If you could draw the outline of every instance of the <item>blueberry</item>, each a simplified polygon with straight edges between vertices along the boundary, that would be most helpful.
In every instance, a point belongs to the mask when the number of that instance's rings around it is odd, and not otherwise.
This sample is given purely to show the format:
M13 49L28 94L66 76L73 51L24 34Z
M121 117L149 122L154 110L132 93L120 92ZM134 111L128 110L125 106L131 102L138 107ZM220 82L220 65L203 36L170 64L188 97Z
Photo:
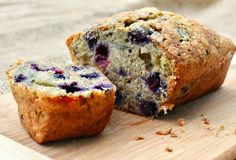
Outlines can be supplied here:
M27 79L27 77L22 74L20 74L14 77L15 82L21 82Z
M53 76L56 78L61 79L65 79L66 77L62 74L54 74Z
M140 105L140 109L144 115L149 116L155 116L156 114L157 109L156 104L154 101L144 100L142 100Z
M118 90L116 93L116 95L115 104L118 105L120 104L123 97L121 92Z
M66 83L57 85L59 86L58 87L62 88L62 89L66 90L67 93L72 93L85 90L85 88L79 87L77 83L78 82L73 82L69 84Z
M103 68L106 68L108 66L109 62L107 59L108 59L109 54L109 50L108 45L107 45L103 43L99 44L96 48L95 53L95 63L99 66Z
M43 68L38 66L38 64L33 63L32 65L31 63L31 67L33 70L40 71L44 71L42 72L46 71L49 71L49 69L44 67Z
M97 36L95 35L96 34L91 31L90 31L86 32L86 33L84 37L87 42L89 47L91 51L93 51L97 43Z
M78 71L83 69L83 67L75 66L71 66L72 70L74 71Z
M135 29L128 32L128 37L129 41L133 44L140 45L148 44L147 43L151 40L149 39L151 34L152 34L152 32L140 27L139 27L135 28Z
M95 89L102 90L111 88L113 86L110 84L100 84L96 85L92 88Z
M152 73L154 72L152 72L145 81L147 82L145 83L147 83L150 90L157 94L160 94L160 86L161 88L160 79L160 73L156 72Z
M94 72L91 73L82 75L79 75L84 78L91 79L97 78L101 75L98 74L100 73Z
M57 67L53 67L49 69L54 72L56 74L63 74L64 72L64 71Z
M119 75L122 76L127 76L127 75L126 71L122 68L120 68L120 70L118 72Z
M181 92L184 94L187 93L188 89L188 88L189 87L185 86L181 88Z

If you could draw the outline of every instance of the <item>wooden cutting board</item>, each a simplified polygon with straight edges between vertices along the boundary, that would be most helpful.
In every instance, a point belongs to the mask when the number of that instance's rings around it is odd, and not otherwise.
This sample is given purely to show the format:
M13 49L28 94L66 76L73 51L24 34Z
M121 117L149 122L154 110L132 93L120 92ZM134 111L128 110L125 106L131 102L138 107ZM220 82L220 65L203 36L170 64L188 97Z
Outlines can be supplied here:
M158 160L173 159L179 160L188 159L211 160L230 159L234 160L236 157L236 134L234 133L236 128L236 65L232 65L224 84L220 89L212 93L197 99L189 103L176 108L173 112L165 116L161 116L155 120L151 120L146 118L115 110L113 113L109 124L103 133L97 137L76 139L50 143L44 145L40 145L34 142L28 135L22 127L17 116L17 106L11 94L7 94L0 96L0 134L5 136L34 150L54 159L76 159L97 160L112 159L116 160L133 159L141 160L148 159L160 159ZM178 137L175 138L168 135L162 136L155 133L158 130L163 130L171 127ZM186 121L184 126L177 125L177 120L180 116ZM203 118L208 118L210 124L203 124ZM172 148L173 152L166 152L166 147ZM134 140L138 136L142 136L144 140Z

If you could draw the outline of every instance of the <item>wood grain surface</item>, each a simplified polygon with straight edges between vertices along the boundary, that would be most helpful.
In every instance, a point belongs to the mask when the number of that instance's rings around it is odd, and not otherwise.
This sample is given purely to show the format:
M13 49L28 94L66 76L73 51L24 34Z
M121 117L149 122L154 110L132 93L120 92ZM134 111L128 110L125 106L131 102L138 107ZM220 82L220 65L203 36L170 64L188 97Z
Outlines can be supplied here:
M187 159L196 160L234 160L236 157L236 134L234 133L236 128L236 65L231 65L230 69L224 84L221 88L214 92L205 96L199 98L189 103L176 108L173 112L165 116L161 115L158 119L152 120L146 118L115 110L113 113L109 124L105 130L100 136L89 138L84 138L67 140L40 145L33 141L22 127L18 118L17 111L17 106L11 94L5 94L0 96L0 134L54 159L69 159L104 160L133 160L157 159L166 160L183 160ZM157 135L155 131L168 129L169 127L178 137L172 137L169 135ZM180 127L177 123L177 119L181 117L185 120L185 125ZM167 152L166 147L172 148L172 152ZM141 136L145 139L134 140Z
M59 61L70 62L67 49L64 42L69 35L85 28L98 19L108 16L121 11L132 10L148 6L156 7L163 10L173 11L195 19L212 28L236 42L236 23L235 18L236 12L235 8L236 4L236 0L151 0L118 0L114 1L108 0L69 0L71 1L61 0L40 1L34 0L0 0L0 84L0 95L9 91L5 77L4 70L17 59L22 58L37 60L43 60L49 62ZM235 59L233 63L236 63Z

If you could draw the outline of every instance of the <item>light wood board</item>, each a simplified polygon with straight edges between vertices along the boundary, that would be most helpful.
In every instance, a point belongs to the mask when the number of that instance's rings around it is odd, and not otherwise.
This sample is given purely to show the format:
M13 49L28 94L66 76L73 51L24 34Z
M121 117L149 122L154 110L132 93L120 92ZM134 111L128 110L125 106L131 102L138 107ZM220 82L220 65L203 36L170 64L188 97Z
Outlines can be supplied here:
M212 93L197 99L189 103L176 108L173 112L165 116L161 116L155 120L151 120L146 118L115 110L113 113L109 124L103 133L99 136L91 138L83 138L50 143L44 145L40 145L34 142L23 129L19 121L17 114L17 106L11 94L7 94L0 96L0 134L1 134L34 150L54 159L72 159L89 160L111 159L118 160L131 159L144 160L157 159L161 160L170 159L174 159L178 160L189 159L193 160L197 159L202 160L225 160L230 159L234 160L236 157L236 134L233 133L236 128L236 65L232 65L230 69L224 85L219 89ZM168 136L161 136L154 133L158 130L162 130L170 127L179 136L175 138ZM178 126L176 122L179 117L183 117L186 123L184 126ZM203 125L203 118L209 118L210 125ZM138 141L134 140L136 136L144 136L143 140ZM173 152L164 151L166 147L171 147ZM224 125L224 129L220 130L220 125Z
M33 151L33 150L26 147L2 135L0 135L0 159L11 160L16 160L14 159L21 160L51 160L51 159L37 152Z

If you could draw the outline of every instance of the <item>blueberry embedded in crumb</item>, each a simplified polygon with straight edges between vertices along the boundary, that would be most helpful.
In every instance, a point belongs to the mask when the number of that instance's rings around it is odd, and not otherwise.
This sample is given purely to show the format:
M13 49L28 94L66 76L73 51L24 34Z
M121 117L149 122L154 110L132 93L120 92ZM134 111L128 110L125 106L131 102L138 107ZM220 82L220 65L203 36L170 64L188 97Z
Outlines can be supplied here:
M89 47L91 51L93 51L97 43L97 36L95 35L96 34L91 31L90 31L86 32L86 33L84 37L87 42Z
M100 77L99 73L95 72L91 73L82 75L79 75L84 78L91 79L97 78Z
M181 90L182 94L183 94L187 93L188 89L188 87L186 86L182 87Z
M53 76L58 79L66 79L66 77L62 74L54 74Z
M122 68L120 68L118 72L119 75L122 76L127 76L127 72Z
M121 103L123 97L121 92L118 90L116 93L116 95L115 104L118 105Z
M57 67L53 67L49 69L54 72L56 74L63 74L64 72L64 71Z
M140 105L140 109L144 115L149 116L155 116L156 114L157 109L156 104L154 101L144 100L142 100Z
M73 82L69 84L66 83L57 85L59 86L58 87L62 88L62 89L66 90L67 93L72 93L85 90L85 88L79 87L77 83L78 82Z
M147 82L145 83L147 83L150 90L157 94L160 94L160 89L161 85L160 82L161 84L160 79L160 73L156 72L152 72L145 81Z
M27 79L27 77L22 74L20 74L14 77L15 82L21 82Z
M107 44L101 43L96 47L95 54L95 63L102 68L104 68L104 69L108 66L109 62L108 60L109 52L109 48Z
M83 69L84 67L75 66L71 66L71 69L74 71L78 71Z
M44 67L42 68L43 67L39 67L39 65L34 63L32 65L31 63L31 67L33 70L40 71L44 71L42 72L46 71L49 71L49 69Z
M110 84L97 84L99 85L95 85L95 86L91 88L95 89L102 90L111 88L113 86Z
M151 33L152 35L152 32L145 29L141 27L138 27L128 32L128 37L129 41L133 44L139 45L143 45L149 43L150 39L149 40Z

